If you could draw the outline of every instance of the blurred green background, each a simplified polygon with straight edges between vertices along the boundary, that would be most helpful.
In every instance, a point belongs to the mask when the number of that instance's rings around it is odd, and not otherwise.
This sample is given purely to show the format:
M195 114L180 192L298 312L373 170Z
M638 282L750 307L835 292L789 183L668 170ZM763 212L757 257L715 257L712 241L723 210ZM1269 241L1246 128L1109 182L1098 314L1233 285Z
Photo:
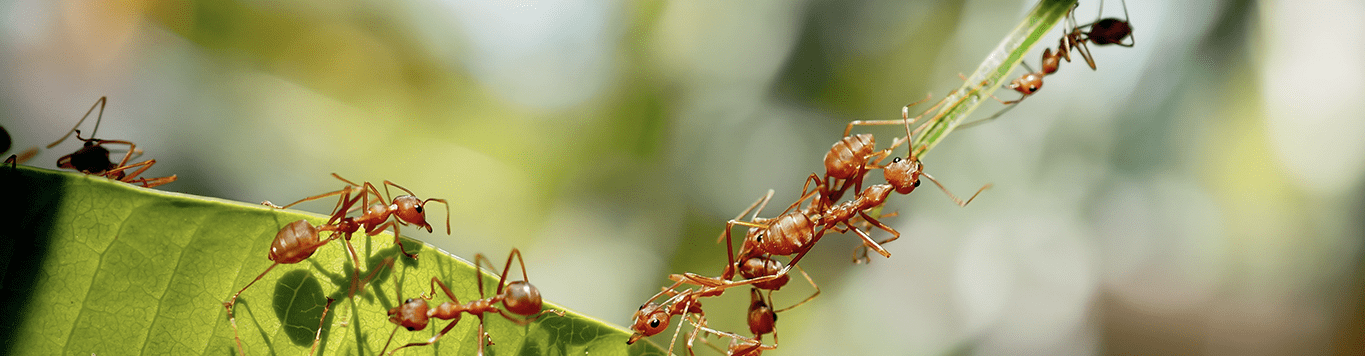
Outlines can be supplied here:
M553 301L620 325L675 272L719 273L725 248L713 242L727 220L771 188L780 206L792 201L849 120L898 119L901 105L953 89L1020 19L1033 2L767 1L309 1L223 0L190 2L21 0L0 3L0 119L19 150L55 141L101 95L110 99L98 137L134 141L157 163L147 176L180 175L163 189L251 202L285 202L341 187L332 171L352 179L397 182L425 197L449 198L453 236L403 231L462 257L505 254L512 246L525 251L531 280ZM820 299L780 316L778 354L1359 354L1365 351L1365 300L1361 248L1365 162L1365 46L1365 2L1305 1L1136 1L1128 6L1137 47L1092 47L1099 71L1069 62L1040 91L995 122L954 133L925 160L926 169L961 196L988 182L996 186L962 209L931 188L889 198L887 223L905 234L868 266L848 263L856 238L828 235L802 263L825 291ZM705 301L713 326L744 333L745 292ZM812 291L798 280L774 296L779 307L798 301ZM69 141L28 163L47 168L80 145ZM1085 0L1077 11L1082 22L1094 20L1100 3ZM888 145L896 127L864 128ZM1002 107L991 101L977 111L978 119ZM1122 16L1119 2L1109 2L1106 16ZM322 201L303 208L324 213L332 206Z

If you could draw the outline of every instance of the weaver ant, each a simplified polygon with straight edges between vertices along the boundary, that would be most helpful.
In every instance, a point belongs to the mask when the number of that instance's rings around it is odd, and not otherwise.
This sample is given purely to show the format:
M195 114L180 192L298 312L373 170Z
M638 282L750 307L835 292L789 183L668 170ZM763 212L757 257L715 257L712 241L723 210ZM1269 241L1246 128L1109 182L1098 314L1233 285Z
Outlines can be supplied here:
M451 330L458 323L462 313L467 313L479 318L478 337L478 355L483 355L487 335L484 330L484 314L497 314L519 325L527 325L546 313L553 313L563 317L563 312L551 309L544 310L540 292L527 281L525 266L520 251L514 248L510 253L499 280L497 289L493 296L485 298L482 273L479 266L485 262L497 273L495 266L482 253L475 256L475 272L481 299L462 304L447 286L436 277L432 277L430 294L424 294L417 298L401 299L401 287L397 289L401 304L388 311L389 320L396 325L380 354L384 354L388 346L400 325L410 331L423 330L428 324L430 318L452 320L437 335L424 342L407 344L396 348L388 354L407 347L431 345ZM523 273L523 280L506 283L507 276L514 258L519 262ZM434 297L437 284L450 300L430 309L427 301ZM509 312L524 318L513 318Z
M276 267L281 264L293 264L301 262L312 256L319 248L334 240L345 237L347 242L347 247L358 269L359 264L353 248L349 244L349 236L360 228L353 218L342 217L358 200L349 198L350 187L345 188L346 196L339 200L330 220L324 225L314 226L306 220L298 220L290 223L281 228L272 242L268 257L273 263L223 304L236 335L237 329L233 308L239 296ZM364 284L357 277L353 276L351 288L352 296L358 285ZM320 232L331 232L331 236L324 240L319 238ZM376 269L370 276L366 278L366 283L380 269ZM239 335L237 341L239 349L242 348Z
M693 322L695 329L708 333L731 338L728 349L723 351L716 349L730 356L751 355L760 355L763 351L776 349L778 345L775 326L778 311L774 311L769 305L770 296L766 299L758 288L751 288L751 303L747 312L747 323L751 332L756 336L751 338L728 332L720 331ZM770 333L774 334L774 341L772 345L762 344L762 335ZM703 342L710 344L703 338Z
M1132 39L1131 34L1132 29L1128 19L1125 0L1123 5L1125 17L1122 21L1116 18L1099 18L1094 22L1079 26L1075 25L1074 12L1074 7L1068 15L1068 20L1072 25L1072 30L1065 33L1059 41L1057 52L1053 53L1050 48L1046 48L1041 61L1043 70L1035 72L1025 64L1024 65L1029 72L1011 82L1007 87L1017 91L1023 95L1020 99L1000 102L1007 105L1018 103L1041 88L1043 76L1054 74L1058 69L1061 60L1070 61L1069 51L1074 50L1079 52L1093 71L1097 68L1088 48L1087 41L1096 45L1108 45L1112 44L1127 47L1134 47L1134 42L1122 43L1125 38ZM1102 16L1103 0L1100 6L1100 16Z
M626 344L632 344L642 338L655 335L667 329L673 316L681 315L683 320L691 322L695 326L706 326L706 319L699 298L717 296L723 294L724 288L704 287L679 291L675 290L684 282L679 281L670 286L663 289L648 300L634 313L631 328L634 332L627 340ZM702 328L695 328L689 335L685 346L689 354L693 354L693 342ZM672 355L673 347L682 328L680 323L671 340L667 354ZM668 299L661 303L654 303L660 296L669 295Z
M854 192L862 190L862 181L869 168L879 168L869 166L869 160L878 161L890 155L894 148L904 143L902 139L893 140L893 144L885 150L875 151L875 140L873 134L864 134L850 135L854 126L865 125L877 125L900 124L902 120L873 120L869 121L857 120L848 123L842 139L834 144L824 157L824 163L826 170L824 181L830 185L821 194L826 201L837 201L848 188L850 181L854 182ZM932 96L926 96L926 98L904 106L907 113L909 107L916 105L928 100ZM840 182L837 189L829 189L834 187L836 182Z
M867 210L881 205L891 193L908 194L918 187L921 175L933 182L960 206L966 206L980 193L992 185L985 185L966 201L957 198L932 176L923 172L923 166L911 146L907 158L895 157L891 163L882 168L887 184L874 185L863 190L854 200L846 201L819 212L808 209L784 213L774 218L756 218L750 221L729 220L725 231L729 261L721 277L702 282L706 277L688 278L700 285L709 285L725 288L765 281L775 276L762 277L758 280L751 279L730 283L741 263L755 257L777 255L794 256L788 264L778 275L783 275L800 261L828 230L837 229L842 225L851 229L863 240L865 246L888 258L891 254L879 245L899 239L900 233L867 214ZM888 239L878 242L849 222L855 217L860 217L868 223L892 234ZM750 227L738 255L734 254L731 231L735 225ZM818 182L815 191L803 194L793 207L821 192L819 177L811 177ZM908 140L912 135L909 127L912 120L908 117L908 109L903 109L903 118ZM971 95L964 95L960 100L965 100ZM812 204L819 207L825 204Z
M408 252L403 248L399 232L399 225L413 224L419 228L425 228L428 232L432 232L433 228L425 219L425 205L429 202L438 202L447 206L447 234L450 234L449 215L448 203L445 199L431 198L424 200L417 198L413 192L388 180L384 180L385 193L382 197L375 186L369 182L357 184L334 173L333 176L349 185L340 190L309 197L300 200L280 207L268 201L261 203L275 208L284 209L304 202L350 192L352 186L361 188L366 193L373 194L378 202L371 204L367 194L361 193L362 205L366 207L362 215L354 218L354 222L364 228L366 235L371 236L376 235L390 227L394 230L395 244L399 247L399 251L410 258L417 259L417 254ZM386 202L385 197L390 197L389 185L402 190L408 194L390 198ZM390 216L395 216L398 218L390 221Z
M62 142L74 132L77 139L84 142L82 148L73 153L62 157L56 162L59 168L73 169L87 174L103 176L124 182L141 184L145 187L153 187L176 181L177 175L157 178L135 178L156 163L154 159L132 164L128 164L134 153L140 153L135 144L129 141L119 140L109 140L94 138L93 134L97 131L107 99L106 97L101 97L65 136L46 146L50 149ZM94 110L97 105L100 109L95 127L91 138L82 138L78 127ZM109 159L110 151L102 146L108 144L129 145L128 151L118 163L114 163ZM124 172L134 168L130 174Z

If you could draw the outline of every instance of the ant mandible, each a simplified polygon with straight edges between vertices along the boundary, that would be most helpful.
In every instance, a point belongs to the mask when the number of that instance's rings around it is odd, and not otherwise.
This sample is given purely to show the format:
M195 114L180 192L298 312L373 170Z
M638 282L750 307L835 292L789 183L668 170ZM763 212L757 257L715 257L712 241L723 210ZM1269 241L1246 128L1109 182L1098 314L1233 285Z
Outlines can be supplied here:
M172 182L178 179L176 175L157 178L135 178L156 163L154 159L132 164L128 164L134 153L139 151L133 142L121 140L109 140L94 138L94 134L98 129L107 98L102 96L87 112L68 133L58 140L46 146L50 149L62 142L74 132L77 139L84 142L82 148L73 153L61 157L57 162L58 167L76 170L86 174L103 176L124 182L141 184L145 187L153 187ZM90 138L82 138L78 127L94 110L97 105L100 109L95 127ZM108 144L129 145L128 151L117 164L110 161L110 151L102 146ZM130 174L124 172L135 168Z
M417 254L408 252L403 246L400 238L399 225L413 224L419 228L424 228L429 232L433 231L432 225L425 220L425 205L430 202L437 202L447 206L447 234L450 234L449 213L449 205L445 199L431 198L424 200L417 198L413 192L388 180L384 180L385 194L381 196L375 186L369 182L357 184L338 175L334 172L332 176L346 183L348 187L340 190L309 197L300 200L283 206L274 205L268 201L261 203L275 208L284 209L304 202L336 195L348 190L350 186L360 187L376 197L377 202L372 205L369 201L368 194L361 194L362 200L362 206L366 207L361 216L354 218L354 222L362 226L368 236L376 235L390 227L394 230L395 245L399 246L399 251L410 258L417 259ZM389 198L386 203L385 197L390 197L389 186L397 188L408 194ZM390 216L395 216L398 218L390 221Z
M386 354L391 354L407 347L431 345L451 330L458 322L462 313L467 313L479 318L478 337L478 355L483 355L487 335L484 330L485 314L497 314L519 325L526 325L536 320L545 313L553 313L562 317L564 312L551 309L543 310L543 303L539 291L528 282L524 263L520 251L514 248L510 253L499 280L497 289L493 296L485 298L483 276L479 266L485 262L496 273L495 265L482 254L477 254L475 258L475 271L480 298L461 305L458 299L447 286L436 277L432 277L430 294L424 294L418 298L410 298L404 301L401 296L401 287L397 289L401 304L388 311L389 320L396 325L380 354L384 353L400 325L410 331L418 331L424 329L431 318L451 320L438 334L424 342L407 344L396 348ZM519 262L523 273L523 280L506 283L506 278L514 258ZM437 284L450 300L430 309L427 301L434 297ZM513 318L509 312L524 318Z

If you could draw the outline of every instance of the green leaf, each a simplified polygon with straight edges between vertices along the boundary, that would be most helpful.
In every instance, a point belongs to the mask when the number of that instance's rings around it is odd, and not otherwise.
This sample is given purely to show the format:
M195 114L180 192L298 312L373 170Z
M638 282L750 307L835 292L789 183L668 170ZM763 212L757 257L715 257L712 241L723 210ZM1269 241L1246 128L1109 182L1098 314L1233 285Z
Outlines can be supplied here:
M223 302L272 264L265 256L278 229L300 218L323 224L324 216L272 209L258 205L156 191L93 176L21 167L0 169L5 204L22 208L4 213L0 221L7 228L0 237L0 305L0 336L7 354L121 355L126 354L238 354ZM440 277L463 303L480 297L472 264L410 239L403 240L408 251L420 253L420 260L403 258L391 268L385 268L354 297L347 297L353 265L342 244L330 243L304 262L278 266L242 294L235 309L243 347L248 354L306 355L321 324L320 354L377 355L395 329L385 312L398 304L397 286L405 298L429 292L431 277ZM487 354L558 355L581 354L606 355L664 354L654 343L642 342L627 346L628 331L567 310L564 318L550 314L522 327L493 314L486 318L488 332L496 344L487 348ZM403 349L399 354L475 354L475 333L479 319L467 315L436 345ZM363 259L362 274L377 269L385 259L399 257L392 235L358 236L352 240ZM448 322L434 319L424 331L398 330L389 348L433 337ZM482 279L489 293L496 287L497 276L489 274ZM489 255L499 269L506 260L505 251ZM336 299L322 319L327 296ZM433 304L448 300L438 289ZM547 301L547 308L565 310Z
M984 98L988 97L1005 82L1012 80L1010 74L1030 51L1032 47L1042 39L1056 23L1062 20L1078 0L1041 0L1026 17L986 58L960 88L955 90L941 100L939 110L922 134L915 138L911 147L924 147L920 157L925 155L977 108Z

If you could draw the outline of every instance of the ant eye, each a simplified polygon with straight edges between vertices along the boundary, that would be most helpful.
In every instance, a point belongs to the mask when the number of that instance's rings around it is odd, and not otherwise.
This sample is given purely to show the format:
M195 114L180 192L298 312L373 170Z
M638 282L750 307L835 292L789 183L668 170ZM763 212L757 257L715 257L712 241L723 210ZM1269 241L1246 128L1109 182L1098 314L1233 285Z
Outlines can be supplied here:
M660 320L656 319L652 319L650 322L650 327L653 328L658 328L660 323Z
M920 185L920 181L916 180L913 184L914 187L918 187Z
M418 213L423 213L423 207L422 205L418 205L413 209Z
M762 234L760 234L756 236L756 241L760 243L764 242L763 241L764 235Z
M899 157L894 157L892 161L892 163L899 163L902 159Z

